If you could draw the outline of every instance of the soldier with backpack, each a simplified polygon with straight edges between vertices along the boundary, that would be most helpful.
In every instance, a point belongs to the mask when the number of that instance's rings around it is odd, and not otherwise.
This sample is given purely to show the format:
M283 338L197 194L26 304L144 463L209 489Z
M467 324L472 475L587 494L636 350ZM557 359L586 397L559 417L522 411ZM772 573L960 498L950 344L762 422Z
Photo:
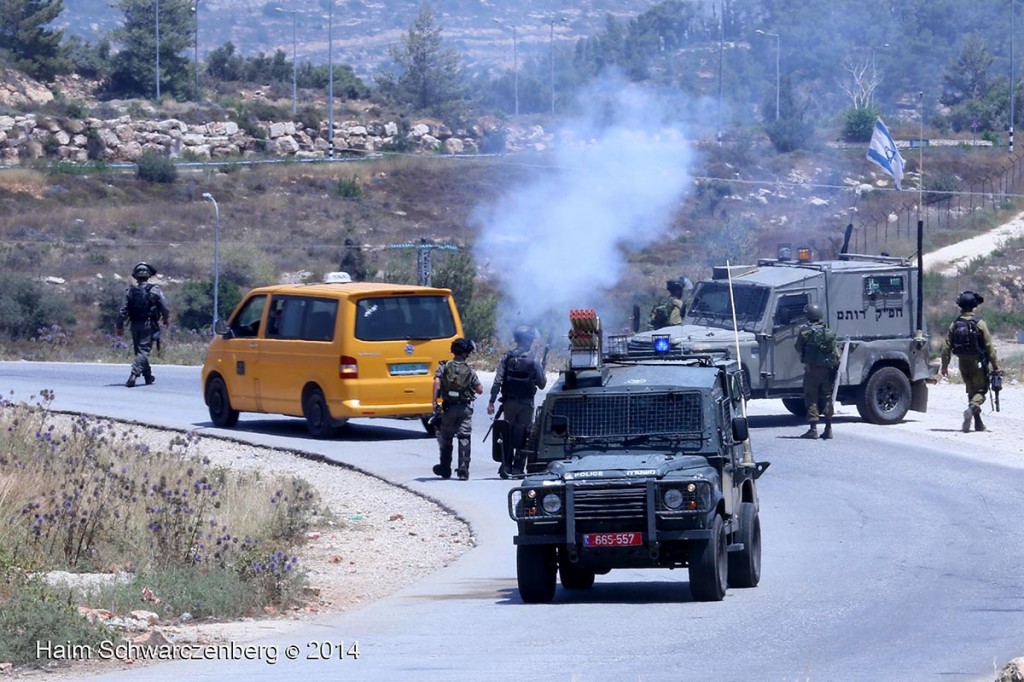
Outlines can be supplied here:
M964 412L961 428L964 433L970 432L972 419L976 431L987 430L981 418L981 410L989 384L990 374L998 374L997 358L990 333L985 322L975 316L974 309L984 301L983 296L971 291L964 291L957 297L957 304L960 310L958 317L951 323L941 350L941 375L948 377L948 366L953 355L957 356L959 366L969 400L967 408Z
M508 425L509 443L502 450L502 461L497 473L503 480L511 476L520 477L524 472L525 463L520 452L525 443L533 422L534 400L537 390L545 388L546 380L544 364L533 355L532 347L537 335L531 326L523 325L514 329L513 338L516 346L502 357L498 365L487 408L488 415L495 414L495 402L500 396L501 402L500 411Z
M804 365L803 390L809 429L799 437L810 439L818 439L817 424L820 418L824 417L825 427L819 438L831 440L833 410L832 391L835 372L839 364L839 354L836 333L825 325L823 309L817 304L810 304L806 311L809 324L800 330L796 340L796 348Z
M652 309L649 319L650 329L657 329L667 326L680 325L685 314L687 305L687 299L694 286L691 280L685 276L677 280L666 280L666 289L670 295L669 299L658 304Z
M436 428L436 435L440 451L440 462L432 468L434 474L444 479L452 477L453 439L458 439L458 460L456 473L459 480L468 480L471 455L472 404L478 394L483 394L483 387L475 371L467 363L468 355L476 349L471 339L457 338L451 343L452 360L440 363L434 377L433 388L435 406L440 402L441 416Z
M125 321L129 322L132 336L134 357L130 376L125 383L125 387L134 387L138 378L143 376L146 386L155 382L150 365L149 356L155 339L159 333L161 320L165 327L169 322L169 310L165 296L159 286L148 281L153 276L157 274L156 268L145 262L140 262L133 268L132 275L137 282L126 289L116 323L116 332L118 337L123 337Z

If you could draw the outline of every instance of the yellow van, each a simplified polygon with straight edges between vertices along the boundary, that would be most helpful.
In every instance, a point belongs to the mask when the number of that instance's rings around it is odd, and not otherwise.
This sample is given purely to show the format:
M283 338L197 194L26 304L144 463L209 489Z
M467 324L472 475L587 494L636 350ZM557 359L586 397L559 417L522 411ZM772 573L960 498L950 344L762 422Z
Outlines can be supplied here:
M250 290L226 322L219 321L202 370L203 395L213 424L224 429L235 425L241 412L273 413L304 417L310 434L321 439L352 418L383 417L420 418L426 430L433 406L432 383L439 362L451 358L450 343L464 332L456 306L449 289L381 283L354 283L343 273L328 273L324 283L268 286Z

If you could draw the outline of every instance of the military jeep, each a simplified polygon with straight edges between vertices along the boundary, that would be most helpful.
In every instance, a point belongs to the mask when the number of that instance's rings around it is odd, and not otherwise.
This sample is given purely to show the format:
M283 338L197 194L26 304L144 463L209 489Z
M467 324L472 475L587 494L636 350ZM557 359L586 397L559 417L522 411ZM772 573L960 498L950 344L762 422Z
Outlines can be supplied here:
M508 495L508 511L517 526L517 575L519 594L526 604L553 600L558 576L565 590L591 589L596 577L616 568L688 568L690 594L698 601L721 601L728 587L755 587L760 580L761 536L756 481L769 465L752 459L743 409L743 381L736 361L709 354L683 355L666 344L643 357L627 352L627 337L609 337L606 353L594 311L574 311L569 364L546 395L526 446L529 464L527 478Z
M780 398L787 411L799 416L806 415L802 386L804 368L794 343L802 327L808 323L806 309L811 303L821 306L828 326L837 333L843 358L837 373L837 403L854 404L863 420L877 424L892 424L903 420L908 410L927 411L927 384L934 381L939 367L928 358L928 339L923 320L914 320L917 297L917 268L904 258L843 253L836 260L812 261L808 249L795 258L760 259L756 264L714 267L711 280L699 282L682 324L637 334L630 339L630 348L643 355L655 340L663 337L682 353L723 352L740 360L751 398Z

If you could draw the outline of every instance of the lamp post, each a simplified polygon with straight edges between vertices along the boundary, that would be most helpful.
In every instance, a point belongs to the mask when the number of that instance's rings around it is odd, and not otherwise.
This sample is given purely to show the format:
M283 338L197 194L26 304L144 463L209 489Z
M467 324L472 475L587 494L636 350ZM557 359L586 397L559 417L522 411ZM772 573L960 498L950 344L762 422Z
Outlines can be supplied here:
M551 106L551 114L554 115L555 111L555 91L554 68L554 25L557 23L564 23L568 20L561 16L560 18L549 20L550 28L550 84Z
M209 193L204 193L202 197L209 200L213 203L215 210L214 256L214 277L213 300L213 325L214 329L219 319L219 302L218 298L219 290L219 234L220 224L219 207L214 197Z
M1014 153L1014 106L1015 102L1014 71L1014 25L1015 21L1014 0L1010 0L1010 34L1009 57L1010 65L1009 88L1009 98L1010 102L1009 113L1008 148L1010 154Z
M517 25L513 24L505 24L501 19L493 19L494 22L502 26L511 28L513 39L513 48L514 64L513 68L514 76L514 115L518 117L519 113L518 69L517 42Z
M277 6L276 11L284 13L291 13L293 21L293 106L292 111L294 117L297 111L297 73L296 50L296 28L297 10L288 10Z
M330 159L334 159L334 87L333 64L333 12L334 0L329 0L329 86L328 90L329 106L328 155Z
M755 33L776 38L776 113L775 120L778 121L780 117L780 56L781 50L780 35L776 33L772 33L757 29Z
M198 50L198 10L199 0L195 0L192 9L194 16L194 99L197 103L199 100Z
M160 85L160 5L159 0L156 0L155 7L155 21L156 57L155 89L156 93L156 100L159 101L161 96Z
M722 145L722 121L723 75L724 51L724 24L725 0L721 0L720 23L719 57L718 70L718 91L717 122L717 127L716 138L719 145Z

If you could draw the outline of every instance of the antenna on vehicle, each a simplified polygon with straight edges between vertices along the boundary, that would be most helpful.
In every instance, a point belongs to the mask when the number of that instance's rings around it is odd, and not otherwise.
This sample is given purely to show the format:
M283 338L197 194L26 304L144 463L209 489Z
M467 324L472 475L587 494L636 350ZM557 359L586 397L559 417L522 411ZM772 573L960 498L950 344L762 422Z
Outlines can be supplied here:
M736 358L742 379L743 373L743 364L740 352L740 346L738 332L738 326L735 303L731 265L727 259L726 264L726 268L728 275L728 285L733 326L735 345ZM743 443L744 452L743 461L743 466L754 466L749 437ZM741 388L740 394L742 414L745 420L747 417L746 404L746 399Z

